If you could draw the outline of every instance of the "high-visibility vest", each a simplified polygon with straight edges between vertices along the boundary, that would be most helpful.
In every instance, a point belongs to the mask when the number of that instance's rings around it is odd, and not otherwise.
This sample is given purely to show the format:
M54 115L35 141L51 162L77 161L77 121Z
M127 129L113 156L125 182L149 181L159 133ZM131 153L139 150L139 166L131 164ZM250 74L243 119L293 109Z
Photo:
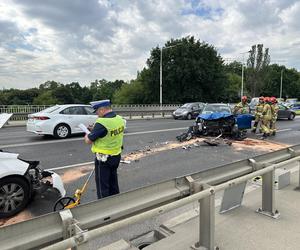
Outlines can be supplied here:
M263 112L263 119L267 120L271 120L272 118L272 112L271 105L267 103L264 105Z
M241 102L237 104L234 108L234 114L245 114L249 113L249 107L247 103L245 103L245 104Z
M93 142L91 150L94 153L100 153L108 155L117 155L121 153L122 149L124 132L125 128L125 123L122 117L118 115L115 116L117 117L109 118L98 118L95 122L104 126L107 130L107 134L105 137L96 139L97 140Z
M263 108L264 108L264 104L262 103L260 103L256 105L255 114L255 116L260 117L262 116Z

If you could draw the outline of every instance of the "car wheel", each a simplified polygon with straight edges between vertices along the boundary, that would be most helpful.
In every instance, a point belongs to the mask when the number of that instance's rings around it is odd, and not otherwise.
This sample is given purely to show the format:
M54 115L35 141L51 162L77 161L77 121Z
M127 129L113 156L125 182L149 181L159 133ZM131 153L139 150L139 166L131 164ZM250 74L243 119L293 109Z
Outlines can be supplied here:
M30 197L30 191L29 184L23 179L19 177L9 177L2 179L0 182L0 218L4 218L12 216L23 210L27 205L29 201Z
M295 114L293 113L291 113L288 118L288 120L294 120L295 116Z
M54 132L54 137L56 138L63 139L69 137L71 133L71 131L70 127L66 124L59 124L55 127Z
M187 114L187 119L190 120L192 119L192 115L190 114L191 113Z

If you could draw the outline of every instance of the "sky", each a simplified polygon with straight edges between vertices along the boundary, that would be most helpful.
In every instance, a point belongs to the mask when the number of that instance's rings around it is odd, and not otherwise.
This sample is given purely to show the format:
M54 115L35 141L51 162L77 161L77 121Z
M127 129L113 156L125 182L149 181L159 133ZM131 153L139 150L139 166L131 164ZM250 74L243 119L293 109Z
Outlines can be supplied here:
M233 60L243 61L244 52L249 51L252 45L261 43L270 50L271 62L285 65L290 68L300 69L300 0L213 0L207 1L193 0L17 0L1 0L0 8L0 88L15 88L24 89L38 86L48 80L54 80L65 84L78 81L83 87L96 79L116 80L117 79L128 80L136 78L137 72L143 69L152 48L163 45L169 40L190 36L213 45L221 56L229 62Z

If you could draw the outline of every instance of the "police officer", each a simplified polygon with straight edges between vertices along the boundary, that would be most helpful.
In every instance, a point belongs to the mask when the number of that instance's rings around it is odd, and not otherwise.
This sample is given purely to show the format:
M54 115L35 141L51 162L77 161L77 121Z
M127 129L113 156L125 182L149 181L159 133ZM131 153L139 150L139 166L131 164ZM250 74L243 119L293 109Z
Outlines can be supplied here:
M270 126L270 133L271 135L275 135L276 133L276 123L278 115L278 112L279 108L277 104L277 99L275 97L271 97L271 104L272 118Z
M270 123L272 119L272 112L270 104L270 99L269 97L265 97L264 101L265 103L263 108L262 117L262 122L261 126L263 134L263 135L261 139L265 139L266 137L270 135Z
M257 127L259 123L260 121L261 123L263 109L264 105L264 97L262 96L260 97L259 98L259 103L256 105L255 110L255 120L252 131L254 133L256 133Z
M237 104L234 108L234 109L233 113L236 114L246 114L250 113L250 109L248 104L247 101L247 96L242 96L241 101L241 102Z
M92 130L91 133L85 136L85 142L88 144L92 144L91 151L96 154L95 161L95 177L98 199L113 195L119 193L117 171L120 161L123 142L123 138L125 126L125 122L121 116L115 114L112 110L110 100L102 100L90 103L98 117Z

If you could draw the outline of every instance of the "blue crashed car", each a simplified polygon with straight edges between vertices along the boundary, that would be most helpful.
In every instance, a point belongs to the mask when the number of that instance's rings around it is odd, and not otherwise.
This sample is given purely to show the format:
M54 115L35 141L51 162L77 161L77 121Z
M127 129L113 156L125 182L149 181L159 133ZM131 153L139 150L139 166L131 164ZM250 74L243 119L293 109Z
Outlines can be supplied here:
M232 137L236 139L242 139L246 137L245 133L246 129L251 129L252 120L254 119L253 115L249 114L234 115L229 113L216 112L209 114L200 114L196 119L196 126L199 134L204 135L218 135L223 134L221 135Z

